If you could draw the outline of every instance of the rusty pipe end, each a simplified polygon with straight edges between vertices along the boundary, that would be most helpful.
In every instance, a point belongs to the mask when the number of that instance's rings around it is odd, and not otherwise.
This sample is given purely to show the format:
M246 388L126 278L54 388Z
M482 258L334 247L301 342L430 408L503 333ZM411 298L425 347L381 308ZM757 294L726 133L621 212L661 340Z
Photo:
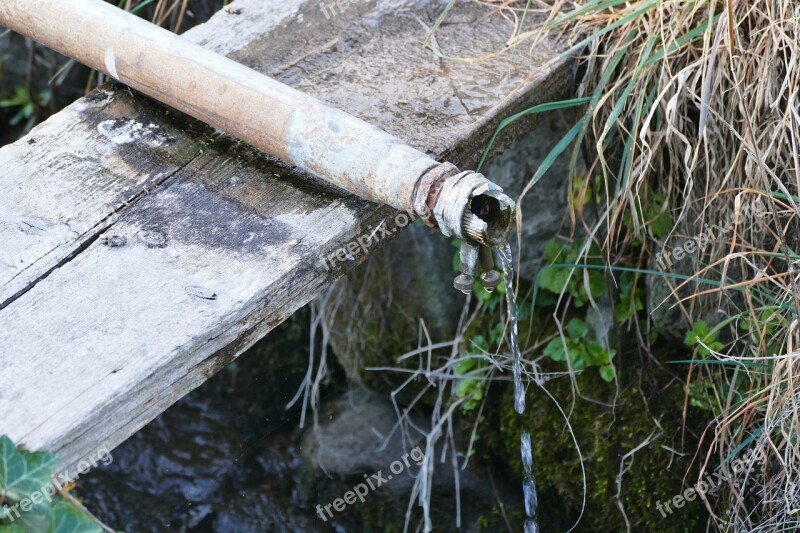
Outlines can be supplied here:
M500 246L506 242L515 221L515 203L497 186L489 182L488 188L481 192L474 191L462 219L462 232L469 241L492 247Z
M455 237L474 245L497 247L506 241L515 221L515 202L503 193L501 188L488 180L482 175L471 171L461 172L452 164L443 163L422 177L416 190L414 204L415 210L428 225L439 228L445 235Z

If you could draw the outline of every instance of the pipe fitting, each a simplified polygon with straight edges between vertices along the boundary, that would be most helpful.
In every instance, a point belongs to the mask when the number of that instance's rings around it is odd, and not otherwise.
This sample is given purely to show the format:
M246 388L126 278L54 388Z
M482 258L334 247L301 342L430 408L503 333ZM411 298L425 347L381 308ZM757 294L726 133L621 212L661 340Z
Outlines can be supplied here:
M505 242L511 230L514 217L515 203L503 193L501 188L488 180L482 175L471 171L467 171L445 177L439 185L428 189L429 193L425 205L433 204L433 217L442 234L475 244L496 247ZM435 194L435 200L431 203L430 190Z
M479 256L479 247L464 240L461 240L460 251L459 257L460 261L460 274L457 275L454 281L454 288L466 294L470 294L473 289L475 276L477 276Z
M501 188L478 173L470 171L461 172L455 165L445 162L430 169L419 178L414 189L412 203L414 211L428 226L440 229L444 235L453 237L479 245L496 247L505 242L512 228L515 216L515 202L505 195Z

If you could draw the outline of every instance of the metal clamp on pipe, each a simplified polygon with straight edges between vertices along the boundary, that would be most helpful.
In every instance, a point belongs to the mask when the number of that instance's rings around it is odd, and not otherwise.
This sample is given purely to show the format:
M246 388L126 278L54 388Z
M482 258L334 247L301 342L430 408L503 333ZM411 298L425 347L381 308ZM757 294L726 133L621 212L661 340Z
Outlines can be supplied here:
M468 295L472 290L479 266L485 270L480 279L482 285L490 293L501 283L500 275L494 270L492 248L505 244L515 219L515 204L500 188L480 174L471 171L461 172L451 163L443 163L423 175L415 189L414 210L430 227L438 227L444 235L461 239L460 260L460 274L454 279L454 287Z
M491 291L500 281L492 266L491 249L505 242L514 220L514 202L498 187L476 172L461 172L452 164L439 162L376 127L223 56L195 44L101 0L0 0L0 24L74 59L284 161L370 201L383 203L422 217L429 226L438 228L446 235L461 239L461 274L456 278L455 287L469 293L479 264L486 270L481 282Z

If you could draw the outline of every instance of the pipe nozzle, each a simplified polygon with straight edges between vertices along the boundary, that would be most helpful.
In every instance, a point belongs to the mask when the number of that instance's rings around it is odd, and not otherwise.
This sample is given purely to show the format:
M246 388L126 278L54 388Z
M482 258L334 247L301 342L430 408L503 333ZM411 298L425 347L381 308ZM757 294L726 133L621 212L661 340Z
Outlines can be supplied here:
M512 228L515 218L515 203L496 185L478 173L467 171L448 178L442 185L435 203L434 214L437 225L445 235L456 237L477 246L497 247L505 242Z
M490 247L496 247L501 245L506 241L511 230L514 219L514 202L500 190L489 190L483 193L474 195L470 201L469 206L465 209L462 221L462 233L469 241Z

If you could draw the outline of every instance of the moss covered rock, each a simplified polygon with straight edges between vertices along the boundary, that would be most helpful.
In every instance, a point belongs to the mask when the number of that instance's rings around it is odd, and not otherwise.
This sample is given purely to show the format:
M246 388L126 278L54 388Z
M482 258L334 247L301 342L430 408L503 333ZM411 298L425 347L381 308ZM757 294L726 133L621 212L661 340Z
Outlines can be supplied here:
M688 488L693 477L687 473L697 442L690 432L682 433L683 386L666 371L658 370L653 374L637 365L638 357L633 353L617 372L623 379L618 395L614 384L605 383L596 372L588 371L574 377L582 396L574 395L572 382L566 377L550 380L545 386L568 415L582 454L586 480L586 508L578 531L625 531L629 521L631 531L683 532L703 530L708 516L702 502L696 500L664 517L655 503L668 501ZM543 532L567 530L580 514L583 498L583 475L580 459L563 417L553 401L541 390L533 385L527 392L528 407L521 417L513 411L513 389L508 387L497 406L500 431L488 429L483 433L490 436L486 444L490 454L503 457L510 476L521 476L520 439L522 431L530 431L533 449L534 471L539 491L539 517ZM693 412L687 427L700 428L705 426L700 412Z
M416 368L419 364L417 356L398 362L399 356L429 342L421 327L422 322L432 343L453 340L465 296L453 289L453 258L456 250L445 237L425 226L416 223L409 226L384 248L374 253L372 258L337 284L337 291L332 298L327 310L333 315L330 342L336 356L352 381L362 382L377 390L392 390L408 378L408 373L367 371L371 367L390 367Z

